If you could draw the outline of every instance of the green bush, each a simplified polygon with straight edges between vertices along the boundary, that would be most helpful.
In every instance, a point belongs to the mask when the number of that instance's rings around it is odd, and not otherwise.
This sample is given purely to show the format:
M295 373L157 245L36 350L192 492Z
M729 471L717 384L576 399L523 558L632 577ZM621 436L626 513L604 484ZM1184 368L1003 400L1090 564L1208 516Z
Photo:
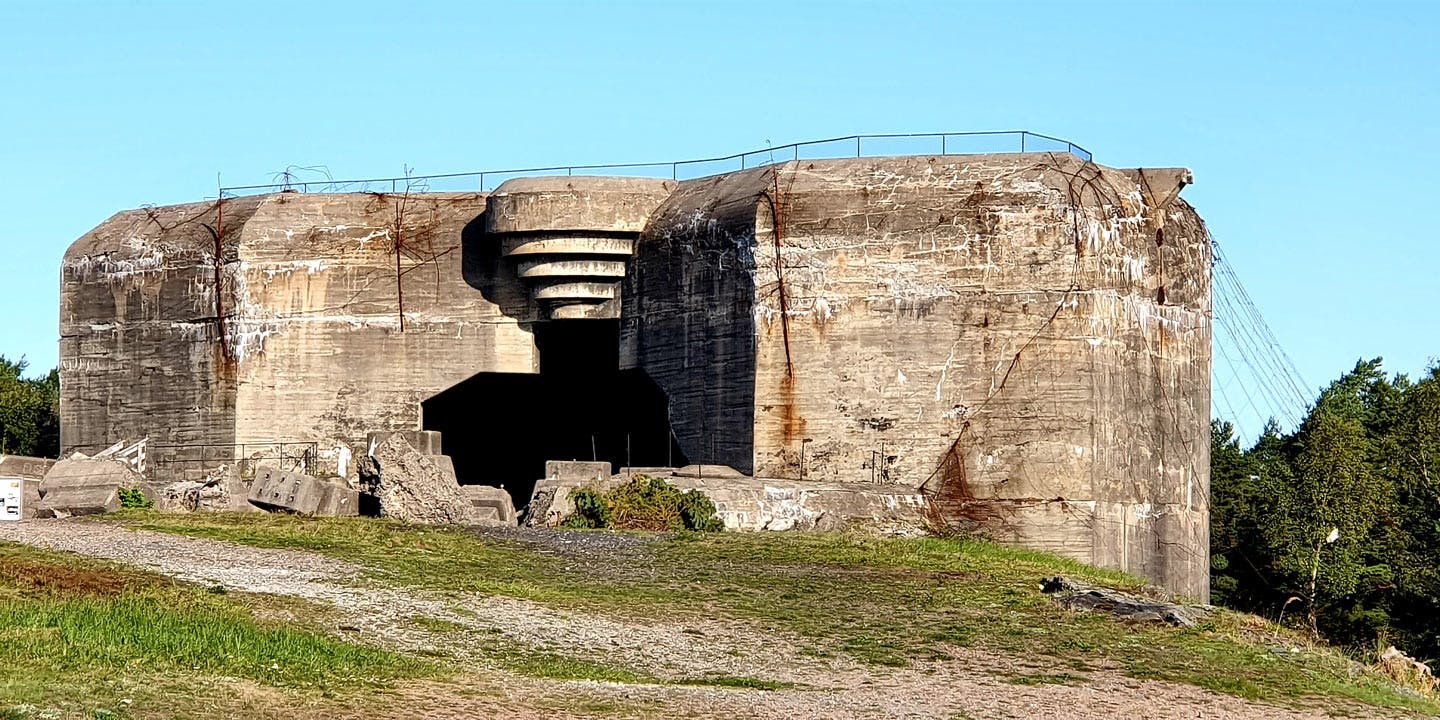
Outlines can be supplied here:
M582 487L571 490L569 497L575 506L575 511L561 522L562 527L585 529L610 527L612 515L610 506L603 494L594 488L588 487Z
M154 501L145 495L143 491L137 487L132 487L128 488L121 488L118 492L121 508L142 509L150 509L154 507Z
M572 528L606 528L650 530L685 530L711 532L723 530L723 522L717 517L715 504L699 491L681 491L659 478L638 474L630 481L604 493L590 486L571 490L570 498L575 505L575 512L562 521L562 526Z
M681 494L679 509L683 525L687 529L702 532L718 532L724 530L724 522L718 518L716 507L709 497L697 491L691 490Z

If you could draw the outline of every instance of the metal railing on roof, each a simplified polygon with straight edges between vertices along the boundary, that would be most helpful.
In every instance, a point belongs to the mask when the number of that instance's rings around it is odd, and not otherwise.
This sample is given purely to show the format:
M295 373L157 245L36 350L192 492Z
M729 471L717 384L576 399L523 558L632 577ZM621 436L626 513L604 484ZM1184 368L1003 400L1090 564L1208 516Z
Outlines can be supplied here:
M906 155L955 155L1002 152L1066 152L1091 162L1093 153L1070 141L1028 130L940 133L878 134L854 135L788 144L718 157L666 162L568 165L353 180L298 180L286 171L280 181L266 184L224 187L220 189L221 198L287 191L312 192L400 192L489 191L512 177L588 174L602 170L604 174L677 180L690 179L795 160Z

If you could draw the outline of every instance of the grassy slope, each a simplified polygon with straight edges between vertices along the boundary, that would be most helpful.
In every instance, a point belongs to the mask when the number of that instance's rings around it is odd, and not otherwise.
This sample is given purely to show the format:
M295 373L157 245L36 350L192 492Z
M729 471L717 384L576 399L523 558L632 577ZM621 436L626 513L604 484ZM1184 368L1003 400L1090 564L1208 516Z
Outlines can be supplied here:
M263 546L307 549L361 563L386 582L430 588L497 594L599 613L661 617L674 621L715 616L749 620L801 635L815 654L844 653L874 664L897 665L944 654L956 644L1007 653L1051 656L1079 671L1092 667L1117 667L1131 676L1184 682L1248 698L1290 704L1331 706L1338 701L1440 714L1440 704L1406 693L1328 649L1277 655L1273 643L1294 642L1256 618L1223 612L1196 630L1124 625L1102 616L1062 611L1036 590L1040 577L1059 574L1122 589L1140 585L1135 578L1039 553L968 541L927 538L880 539L828 534L727 534L662 537L644 546L643 553L620 553L600 567L516 543L484 538L458 529L413 527L362 519L306 519L282 516L178 515L142 514L126 518L133 526Z
M103 717L162 709L167 713L202 715L227 688L292 689L321 696L386 685L401 677L431 674L435 667L408 657L353 645L281 623L257 620L244 598L228 596L154 575L57 553L0 542L0 717L20 717L25 706Z

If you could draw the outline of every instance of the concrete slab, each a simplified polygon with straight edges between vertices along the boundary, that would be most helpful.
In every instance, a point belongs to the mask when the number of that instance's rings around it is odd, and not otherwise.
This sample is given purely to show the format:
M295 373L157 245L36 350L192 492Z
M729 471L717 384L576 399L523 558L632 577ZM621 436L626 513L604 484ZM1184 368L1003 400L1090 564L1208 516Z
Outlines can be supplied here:
M117 511L120 507L119 485L95 485L89 486L73 485L47 490L33 517L69 517L99 514Z
M331 480L324 483L324 496L314 514L324 516L354 517L359 515L359 492L335 480Z
M607 462L573 461L547 461L545 467L546 478L550 480L571 481L582 483L589 481L600 483L607 482L611 476L611 465Z
M433 456L442 455L442 440L441 433L433 431L415 430L408 430L404 431L375 431L367 434L367 452L372 448L385 444L391 437L400 436L413 448L422 455Z
M479 510L492 509L496 512L496 520L502 524L511 525L516 525L516 513L511 496L502 488L478 485L462 485L460 488L463 495Z

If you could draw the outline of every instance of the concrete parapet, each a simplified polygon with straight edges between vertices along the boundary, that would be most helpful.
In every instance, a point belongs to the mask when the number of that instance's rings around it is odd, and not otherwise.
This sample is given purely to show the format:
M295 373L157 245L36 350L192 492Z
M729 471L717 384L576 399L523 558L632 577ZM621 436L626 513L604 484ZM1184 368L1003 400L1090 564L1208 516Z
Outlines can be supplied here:
M643 230L651 214L670 194L676 186L675 181L644 178L566 176L517 178L502 183L487 199L487 230L492 233L507 233L549 231L578 231L638 233Z
M725 466L707 466L708 474L691 465L684 476L657 469L651 472L625 472L600 479L579 473L563 476L553 473L536 485L525 523L534 526L554 526L575 510L569 491L582 487L592 487L602 490L612 489L639 475L658 476L680 491L697 490L711 499L727 531L840 530L856 526L902 531L922 529L926 522L926 499L920 491L904 486L813 482L745 476Z
M52 459L0 454L0 477L10 477L31 479L36 480L43 479L57 461Z
M442 455L441 435L439 432L422 430L406 430L402 431L375 431L367 434L367 448L375 448L386 443L392 436L400 436L414 449L422 455Z
M611 477L611 465L607 462L573 461L547 461L545 465L546 482L556 483L573 482L579 484L608 482Z

